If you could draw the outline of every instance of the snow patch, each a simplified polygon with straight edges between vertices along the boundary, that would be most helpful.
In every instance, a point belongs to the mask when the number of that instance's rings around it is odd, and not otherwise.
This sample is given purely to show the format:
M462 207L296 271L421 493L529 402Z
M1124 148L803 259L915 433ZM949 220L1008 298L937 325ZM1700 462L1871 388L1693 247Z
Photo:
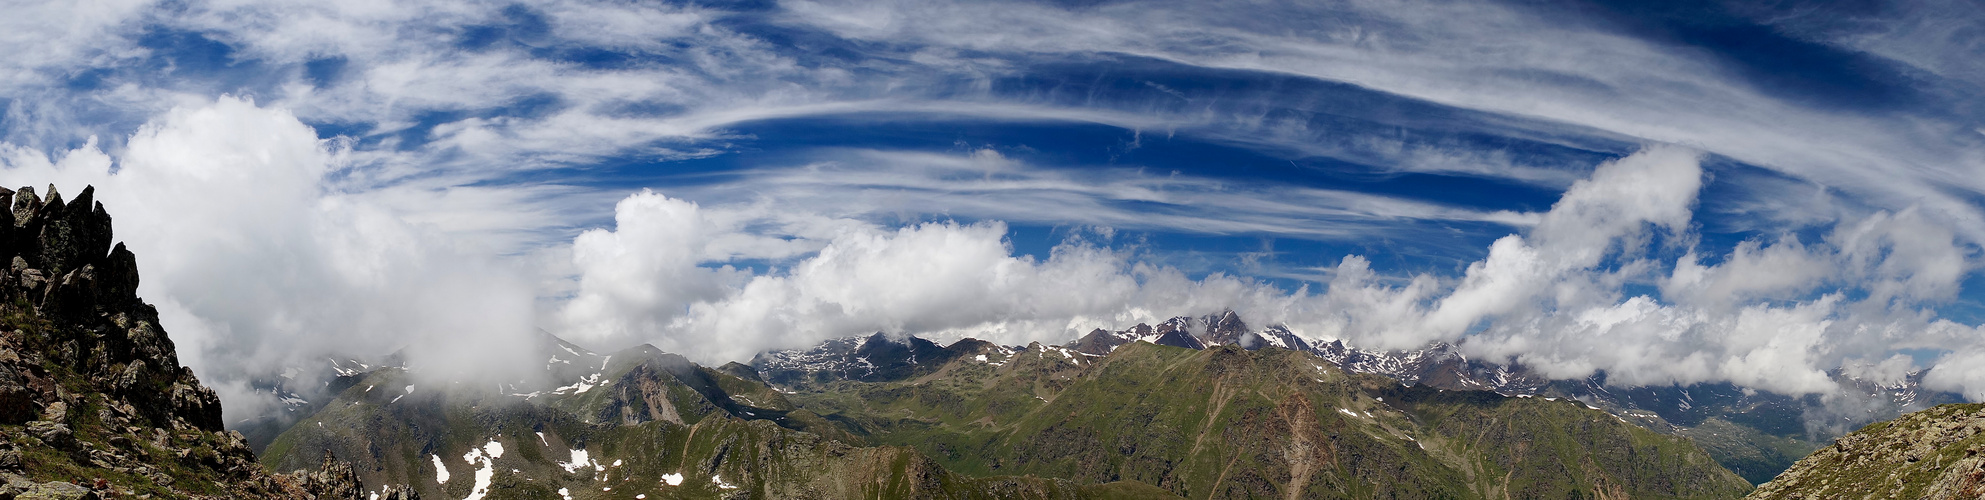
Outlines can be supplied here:
M581 378L579 382L572 385L557 388L552 391L553 394L564 394L569 390L573 394L581 394L586 392L597 385L604 374L596 373Z
M574 472L583 468L593 468L597 471L602 471L606 468L589 458L589 453L584 449L573 449L571 452L571 462L558 462L557 464L569 473Z
M495 472L494 461L504 453L503 445L495 440L491 440L481 448L474 448L464 455L464 460L472 465L480 465L475 472L473 488L469 496L463 500L480 500L487 494Z
M450 477L450 475L441 458L437 455L431 455L432 460L436 470L436 479L438 483L443 484L447 483Z
M678 473L670 473L662 476L662 481L671 486L678 486L683 482L684 478L682 474Z
M712 481L718 488L727 490L732 489L738 489L739 487L730 483L723 481L720 475L713 475Z

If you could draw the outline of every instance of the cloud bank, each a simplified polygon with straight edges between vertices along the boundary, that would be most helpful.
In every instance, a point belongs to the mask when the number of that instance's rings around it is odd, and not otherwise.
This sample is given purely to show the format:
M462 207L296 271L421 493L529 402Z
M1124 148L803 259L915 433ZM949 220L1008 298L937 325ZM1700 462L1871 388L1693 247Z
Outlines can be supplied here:
M1372 272L1365 256L1346 256L1325 289L1283 291L1260 281L1219 274L1198 278L1077 237L1059 246L1045 260L1014 254L1002 223L926 223L893 229L842 219L836 229L800 235L750 231L733 207L704 207L649 191L619 203L616 228L590 230L573 242L583 284L558 317L577 338L604 343L647 342L708 361L741 360L763 349L799 347L830 338L876 331L946 337L968 336L1008 343L1065 341L1087 331L1231 308L1253 324L1284 323L1300 334L1375 348L1413 348L1437 341L1456 343L1473 356L1525 363L1552 377L1583 378L1604 370L1610 384L1657 385L1726 382L1795 395L1837 391L1826 371L1848 365L1894 365L1897 348L1962 349L1930 369L1933 386L1980 396L1970 347L1982 339L1976 329L1937 319L1926 308L1954 298L1974 251L1915 211L1880 212L1836 225L1820 242L1802 243L1793 235L1747 241L1708 264L1694 243L1692 219L1704 176L1699 152L1672 146L1649 146L1638 153L1597 166L1590 178L1578 181L1528 231L1500 238L1458 278L1424 275L1387 279ZM745 257L799 256L787 267L756 272L718 265ZM1873 376L1910 368L1905 360Z
M273 402L269 395L253 393L247 382L300 366L320 366L326 355L376 356L407 346L411 362L444 376L480 376L530 360L513 358L534 333L532 285L513 264L494 260L476 248L464 248L430 225L415 223L377 198L389 193L343 193L326 189L326 178L337 175L350 154L338 140L323 140L286 111L259 108L243 99L224 98L206 107L175 109L137 131L115 158L89 145L54 160L18 146L7 149L3 161L8 179L42 179L69 190L95 184L113 218L115 235L137 253L143 279L138 293L157 307L185 362L226 398L230 419L256 415Z

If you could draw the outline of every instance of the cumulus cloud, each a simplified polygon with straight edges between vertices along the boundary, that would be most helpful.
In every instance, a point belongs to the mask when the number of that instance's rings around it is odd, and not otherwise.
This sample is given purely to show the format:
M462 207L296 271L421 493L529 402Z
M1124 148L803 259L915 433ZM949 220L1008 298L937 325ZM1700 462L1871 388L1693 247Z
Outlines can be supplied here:
M1454 342L1473 355L1523 363L1551 377L1582 378L1604 371L1610 384L1655 385L1725 382L1791 394L1829 394L1839 391L1827 371L1847 367L1873 380L1893 381L1899 372L1923 369L1895 349L1964 346L1949 322L1935 320L1923 309L1951 298L1956 280L1971 269L1954 234L1927 227L1916 211L1876 212L1838 224L1821 242L1806 244L1791 236L1745 242L1708 264L1692 233L1693 211L1704 177L1697 151L1658 145L1598 166L1589 179L1577 181L1527 231L1499 239L1460 276L1379 277L1363 256L1345 256L1324 290L1282 290L1258 281L1217 274L1200 278L1077 238L1062 244L1046 260L1014 254L1001 223L927 223L892 229L844 218L836 231L794 237L707 222L736 208L705 207L646 191L620 204L617 229L590 231L575 241L574 252L586 285L562 312L562 319L593 342L649 342L708 361L744 359L762 349L800 347L828 338L879 331L942 337L971 336L1001 342L1062 341L1095 327L1114 328L1231 307L1254 324L1281 323L1304 335L1377 348L1412 348L1436 341ZM703 243L747 236L789 242L790 267L752 271L719 265L736 257L703 250ZM1951 388L1970 383L1956 354L1934 368L1932 380ZM1629 293L1629 286L1660 289L1661 294Z
M325 354L376 355L406 347L411 362L430 373L459 376L518 364L502 346L523 344L532 333L533 289L522 273L474 248L461 248L433 226L409 222L403 214L362 194L326 190L326 178L344 166L342 144L321 139L287 111L260 108L243 99L224 98L206 105L173 110L138 131L114 157L89 146L52 161L24 148L10 147L4 171L11 181L51 182L70 190L94 183L114 221L116 235L136 253L144 276L139 294L160 308L162 322L178 343L183 361L224 394L230 418L257 415L269 398L250 393L249 379L319 362Z
M582 340L614 344L649 341L664 349L710 361L746 359L762 349L792 347L862 332L941 334L962 328L995 329L1007 321L1049 326L994 336L1009 341L1049 332L1043 340L1057 340L1067 324L1085 314L1116 309L1139 288L1121 254L1082 244L1063 245L1046 261L1011 254L1004 223L927 223L894 230L848 221L837 232L818 240L794 239L792 244L819 248L781 273L750 275L729 266L705 268L704 263L725 261L727 257L704 252L701 242L720 239L696 226L709 218L697 205L643 192L619 204L615 231L591 230L574 241L574 262L584 272L580 289L560 313L570 333Z

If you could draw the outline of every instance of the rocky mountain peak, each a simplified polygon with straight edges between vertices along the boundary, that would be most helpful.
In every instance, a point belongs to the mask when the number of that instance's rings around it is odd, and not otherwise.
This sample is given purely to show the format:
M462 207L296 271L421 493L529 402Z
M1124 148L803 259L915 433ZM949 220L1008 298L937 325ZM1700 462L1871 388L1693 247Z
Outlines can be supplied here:
M1241 343L1250 332L1249 328L1233 310L1226 310L1221 313L1205 316L1200 319L1205 326L1201 338L1209 344L1232 344Z
M802 384L809 380L854 380L871 381L894 380L925 373L957 357L959 353L928 340L913 336L895 337L879 332L865 337L851 337L826 341L810 349L766 351L754 357L750 365L761 373L763 380L778 385Z
M355 498L360 486L332 473L313 484L310 474L272 475L258 465L239 433L224 430L219 398L179 362L174 344L159 325L158 311L136 296L139 279L135 256L121 243L113 244L111 219L88 186L67 203L51 185L44 200L30 187L0 191L0 218L0 303L0 433L8 439L0 440L0 499L42 491L61 499L81 487L84 495L223 496L255 498ZM68 483L79 478L94 478L81 486Z

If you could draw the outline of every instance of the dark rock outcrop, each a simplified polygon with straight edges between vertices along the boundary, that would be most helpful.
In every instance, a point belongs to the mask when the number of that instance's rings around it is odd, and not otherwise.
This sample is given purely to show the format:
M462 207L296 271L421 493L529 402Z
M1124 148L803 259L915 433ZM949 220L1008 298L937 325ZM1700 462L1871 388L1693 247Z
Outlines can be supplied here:
M272 474L258 464L239 433L224 430L219 397L178 361L174 344L159 326L158 311L136 297L139 278L135 255L113 239L111 220L89 186L68 202L51 185L44 200L31 187L0 191L0 214L0 447L0 498L89 498L140 495L168 498L205 497L252 498L365 498L369 495L346 464L327 459L321 472Z
M1206 343L1190 331L1190 322L1184 318L1177 318L1160 324L1153 332L1158 336L1152 343L1160 345L1201 350L1208 347Z
M864 338L854 337L829 341L809 350L768 351L755 356L750 365L762 375L764 381L777 385L795 385L827 382L833 380L855 380L869 382L907 379L926 374L960 355L928 340L912 336L898 340L880 332Z
M1121 334L1098 328L1080 338L1068 347L1082 353L1100 356L1106 355L1119 346L1135 341L1135 337L1131 337L1126 334Z

